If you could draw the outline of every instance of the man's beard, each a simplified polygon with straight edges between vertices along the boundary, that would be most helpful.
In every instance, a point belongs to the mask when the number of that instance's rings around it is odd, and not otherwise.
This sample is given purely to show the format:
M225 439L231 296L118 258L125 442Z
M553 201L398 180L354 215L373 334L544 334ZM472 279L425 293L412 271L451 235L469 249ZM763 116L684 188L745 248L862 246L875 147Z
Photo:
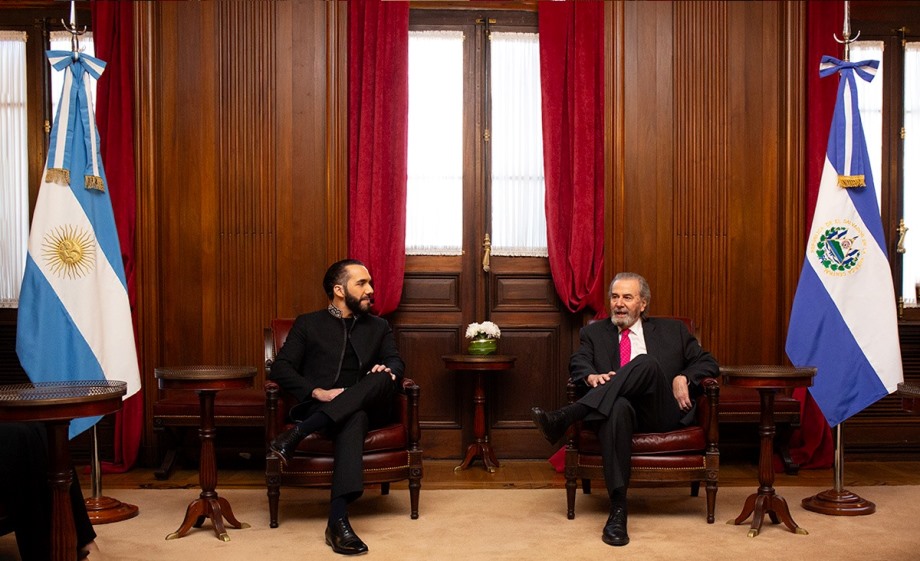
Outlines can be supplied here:
M353 314L358 315L364 314L369 312L370 306L370 301L367 302L366 307L362 307L362 300L358 299L347 293L346 292L345 298L345 302L346 306Z
M614 310L611 310L611 317L614 324L621 329L632 326L636 322L638 318L638 314L634 315L627 310L626 317L616 317Z

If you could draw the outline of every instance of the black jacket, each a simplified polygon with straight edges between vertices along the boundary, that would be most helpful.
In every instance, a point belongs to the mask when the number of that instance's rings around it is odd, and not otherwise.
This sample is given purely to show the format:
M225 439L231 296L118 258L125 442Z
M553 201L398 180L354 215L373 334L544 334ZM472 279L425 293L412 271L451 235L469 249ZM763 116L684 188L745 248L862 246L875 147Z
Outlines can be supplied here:
M277 354L271 369L270 378L301 402L311 399L314 388L334 389L340 373L345 350L348 323L342 318L333 316L327 309L298 316L284 344ZM376 364L382 364L390 368L396 379L397 387L401 387L405 367L396 347L394 335L387 320L371 315L362 315L357 317L350 335L351 341L359 360L361 370L366 371Z
M648 354L658 360L664 373L671 380L679 374L685 375L690 383L692 395L697 394L703 378L719 376L718 363L709 353L703 350L695 337L691 334L682 321L668 318L650 317L643 320L643 330ZM620 364L617 327L608 319L590 324L582 329L580 335L581 345L570 360L570 372L572 381L576 382L583 381L589 374L604 373L617 370Z

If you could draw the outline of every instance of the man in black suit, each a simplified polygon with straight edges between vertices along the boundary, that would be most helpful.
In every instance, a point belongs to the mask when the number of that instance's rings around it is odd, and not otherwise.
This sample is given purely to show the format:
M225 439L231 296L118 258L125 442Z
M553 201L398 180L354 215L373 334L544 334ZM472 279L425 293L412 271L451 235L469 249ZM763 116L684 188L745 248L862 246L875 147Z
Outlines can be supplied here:
M649 286L644 278L634 273L620 273L611 281L609 293L610 320L592 323L581 330L579 347L570 360L571 381L585 383L591 389L577 402L555 411L543 411L539 406L532 409L532 419L545 438L552 443L558 442L572 423L579 420L596 423L604 461L605 482L611 502L610 514L602 534L603 542L616 547L629 543L627 529L627 491L630 474L631 441L634 432L667 432L692 422L695 414L693 397L700 391L702 379L718 375L718 364L703 348L680 320L649 318L646 313L651 297Z
M0 491L0 500L12 522L21 561L45 561L51 558L51 530L53 514L52 489L48 479L49 462L47 436L44 424L36 422L2 422L0 426ZM101 555L95 541L96 535L89 517L76 471L72 469L72 481L69 491L77 548L71 559L99 559Z
M328 308L298 316L272 366L271 379L301 402L291 410L290 417L299 424L280 435L269 446L286 463L304 438L313 432L324 431L334 439L334 464L329 520L325 534L326 543L337 553L348 555L366 553L368 548L351 527L347 515L347 505L363 494L363 446L369 427L381 424L388 419L396 390L403 380L404 364L398 352L392 330L386 320L369 314L374 292L368 270L360 261L348 259L331 265L324 276L323 285L329 299Z

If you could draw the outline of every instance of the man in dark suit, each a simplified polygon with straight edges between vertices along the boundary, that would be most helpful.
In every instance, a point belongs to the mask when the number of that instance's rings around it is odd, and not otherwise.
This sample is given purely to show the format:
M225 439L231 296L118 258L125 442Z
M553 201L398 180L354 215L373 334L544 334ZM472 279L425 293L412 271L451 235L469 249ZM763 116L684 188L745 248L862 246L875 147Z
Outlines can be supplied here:
M398 352L392 330L386 320L369 314L374 292L369 272L360 261L341 260L329 267L322 283L330 302L326 309L302 315L297 318L271 369L271 379L301 402L289 413L292 419L299 422L294 428L279 435L269 446L286 463L304 438L313 432L324 431L334 439L334 464L329 520L325 534L326 543L337 553L348 555L366 553L368 548L351 527L347 515L347 505L363 493L363 446L369 427L379 425L388 419L396 390L403 380L404 364Z
M629 543L627 529L627 491L630 474L631 441L634 432L667 432L692 422L695 413L693 397L699 392L702 379L718 375L718 365L712 356L703 349L681 321L661 318L649 318L646 312L652 296L645 278L633 273L620 273L611 281L609 293L610 320L592 323L581 330L579 347L570 360L571 381L584 383L590 389L577 402L555 411L543 411L539 406L532 409L532 420L551 444L558 442L572 423L579 420L596 423L604 461L605 482L611 502L610 514L602 534L603 542L616 547Z
M52 489L48 479L49 464L47 436L44 424L36 422L1 422L0 427L0 493L0 499L10 519L15 535L21 561L44 561L51 559L52 547L51 525L54 514L52 503ZM90 558L95 560L102 557L95 541L96 535L89 517L76 471L72 469L72 481L69 491L77 548L71 558L81 560Z

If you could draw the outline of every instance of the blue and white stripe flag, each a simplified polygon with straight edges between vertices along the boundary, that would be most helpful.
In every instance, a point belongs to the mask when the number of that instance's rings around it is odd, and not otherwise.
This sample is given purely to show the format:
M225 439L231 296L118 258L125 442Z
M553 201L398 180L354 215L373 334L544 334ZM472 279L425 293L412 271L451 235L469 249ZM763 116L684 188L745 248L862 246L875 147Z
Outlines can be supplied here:
M57 71L66 72L58 111L51 133L49 152L32 221L26 264L19 304L16 348L21 363L32 382L49 382L73 380L119 380L127 383L126 398L141 389L133 327L119 242L99 150L99 136L95 126L90 81L101 76L105 63L88 55L64 51L48 51L49 60ZM73 420L70 427L71 438L95 424L100 417Z
M898 333L895 295L877 199L858 107L856 76L871 82L878 67L878 61L845 62L825 55L821 62L821 77L839 72L840 80L825 162L803 267L793 304L786 344L787 355L795 366L816 366L817 373L810 391L831 426L835 426L892 392L903 379Z

